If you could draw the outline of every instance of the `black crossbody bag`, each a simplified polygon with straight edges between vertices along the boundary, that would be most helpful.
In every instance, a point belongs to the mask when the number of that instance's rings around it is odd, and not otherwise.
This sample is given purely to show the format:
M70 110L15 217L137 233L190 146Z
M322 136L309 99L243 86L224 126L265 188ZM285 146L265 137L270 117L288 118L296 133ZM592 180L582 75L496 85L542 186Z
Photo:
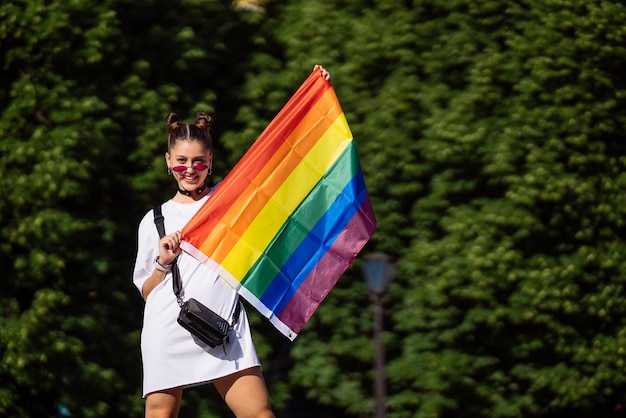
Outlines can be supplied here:
M179 270L175 259L171 269L174 294L181 309L177 320L179 324L193 335L211 347L214 347L228 343L228 338L229 332L237 322L239 318L241 307L238 300L233 316L232 326L223 318L195 299L191 298L184 302L181 295L182 291L182 284ZM154 216L154 221L161 238L165 236L164 219L160 206L153 208Z

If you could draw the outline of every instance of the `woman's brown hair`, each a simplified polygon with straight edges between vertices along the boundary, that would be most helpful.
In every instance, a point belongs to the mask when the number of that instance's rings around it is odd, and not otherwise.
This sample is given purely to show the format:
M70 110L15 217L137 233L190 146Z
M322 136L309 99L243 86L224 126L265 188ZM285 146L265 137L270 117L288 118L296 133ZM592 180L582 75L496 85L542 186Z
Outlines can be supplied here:
M206 145L209 150L212 151L212 145L211 128L213 124L213 120L209 115L204 112L197 113L195 124L183 124L176 113L168 113L165 118L165 120L168 125L169 130L168 139L168 152L179 141L187 140L188 141L199 141Z

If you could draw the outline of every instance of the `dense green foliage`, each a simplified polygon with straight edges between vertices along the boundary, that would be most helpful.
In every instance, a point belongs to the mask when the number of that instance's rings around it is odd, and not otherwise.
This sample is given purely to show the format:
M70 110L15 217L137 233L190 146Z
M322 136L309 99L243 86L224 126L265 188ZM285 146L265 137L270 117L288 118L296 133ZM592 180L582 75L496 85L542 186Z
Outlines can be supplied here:
M125 148L119 124L110 116L107 92L99 89L116 63L115 39L120 35L113 12L105 5L86 8L74 2L57 2L47 7L44 2L6 3L0 6L3 84L0 96L5 104L0 125L1 145L0 164L2 168L0 215L2 222L0 258L3 270L2 305L0 415L17 417L50 416L55 402L62 401L71 405L73 410L83 407L85 416L106 415L116 399L128 399L137 391L128 384L128 371L135 369L126 353L133 337L127 332L131 323L136 325L140 311L129 306L128 288L124 280L124 248L118 243L129 240L129 226L119 222L124 216L122 203L130 188L113 161L123 161ZM109 69L102 66L103 60L111 63Z
M420 88L421 105L431 107L422 120L421 136L416 146L420 162L416 169L425 180L411 213L411 221L419 228L404 259L405 275L420 283L402 295L402 305L410 309L394 319L398 335L403 335L402 352L389 369L398 392L394 401L405 410L413 401L421 416L436 416L447 410L452 416L560 416L567 412L591 410L598 416L608 399L623 397L626 379L620 371L625 359L626 337L624 279L626 264L625 230L626 146L624 142L626 78L626 32L624 7L608 2L531 2L530 7L502 2L482 2L483 7L453 5L439 11L446 24L436 20L420 25L418 37L430 39L431 47L416 72L429 81ZM410 399L401 395L408 387L423 395ZM413 364L412 373L399 375Z
M221 56L230 48L237 49L243 45L238 40L225 44L239 24L239 17L227 3L201 7L201 14L182 15L167 2L112 1L98 3L31 0L0 5L1 64L4 83L0 91L1 102L5 104L0 122L3 199L0 204L2 246L0 256L4 276L0 303L2 307L0 415L18 417L49 416L59 400L78 416L140 416L143 408L140 395L141 373L138 332L141 322L142 302L130 279L134 258L136 225L146 209L170 196L162 155L165 150L163 115L170 109L189 111L194 105L213 112L221 83L236 82L238 65ZM199 8L203 5L186 2L179 7ZM220 96L220 100L229 101L228 93Z
M163 115L173 109L187 119L201 109L216 114L217 181L251 144L317 62L327 66L355 137L379 225L366 251L383 250L397 258L397 273L385 301L389 417L600 417L626 396L626 378L622 370L626 357L626 226L626 12L621 2L570 0L510 2L502 0L266 1L264 9L240 10L229 1L175 0L111 0L100 2L24 0L0 5L0 137L0 264L4 273L0 298L0 416L52 416L55 402L66 404L76 417L142 416L139 334L142 302L131 282L136 224L145 211L171 194L162 156L165 146ZM356 263L331 293L293 344L252 312L255 339L278 415L364 417L373 414L371 320L370 303ZM182 416L224 416L224 408L216 393L193 389L186 398Z

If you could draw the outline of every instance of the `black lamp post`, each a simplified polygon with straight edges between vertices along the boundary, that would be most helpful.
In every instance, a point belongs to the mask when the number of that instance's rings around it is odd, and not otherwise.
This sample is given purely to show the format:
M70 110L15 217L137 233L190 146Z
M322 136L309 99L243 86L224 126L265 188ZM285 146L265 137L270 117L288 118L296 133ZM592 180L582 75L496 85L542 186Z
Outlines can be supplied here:
M376 402L376 418L385 418L386 389L384 365L385 361L385 353L384 344L382 339L383 325L383 315L382 298L386 291L387 287L393 276L395 268L390 256L381 252L377 252L364 257L362 264L363 273L370 292L370 296L374 306L374 328L373 337L376 351L375 354L375 369L376 375L374 383L374 390Z

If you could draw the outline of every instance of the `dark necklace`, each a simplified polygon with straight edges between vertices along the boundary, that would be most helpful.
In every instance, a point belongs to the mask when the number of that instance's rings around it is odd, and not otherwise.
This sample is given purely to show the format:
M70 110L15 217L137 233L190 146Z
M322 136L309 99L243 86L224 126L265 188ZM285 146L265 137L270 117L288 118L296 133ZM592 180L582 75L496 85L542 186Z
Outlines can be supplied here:
M204 185L200 187L193 191L189 191L178 188L178 192L186 196L198 196L205 191L207 187L205 183Z

